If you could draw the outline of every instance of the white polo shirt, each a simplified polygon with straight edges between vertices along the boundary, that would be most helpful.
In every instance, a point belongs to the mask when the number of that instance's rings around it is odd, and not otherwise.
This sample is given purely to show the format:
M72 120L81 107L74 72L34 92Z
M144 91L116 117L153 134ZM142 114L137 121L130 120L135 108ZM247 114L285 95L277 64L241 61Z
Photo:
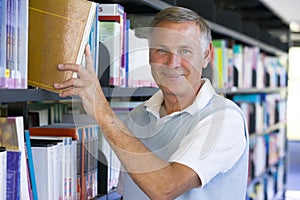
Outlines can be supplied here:
M198 175L202 183L201 188L203 187L220 172L225 172L230 169L240 158L246 147L245 128L243 118L238 111L231 109L226 109L215 112L201 120L183 139L174 153L173 152L167 161L180 163L187 166L195 171ZM163 96L161 91L159 91L153 95L150 99L146 101L144 105L147 111L153 114L156 118L156 123L164 123L172 119L179 117L181 113L185 112L191 115L195 115L209 103L214 95L217 95L209 80L204 78L205 81L203 85L192 104L180 112L175 112L161 118L159 112L161 108L163 100ZM118 192L122 194L123 193L122 174L119 181Z
M220 171L224 172L231 168L240 157L242 154L246 146L246 139L243 133L244 132L243 119L239 113L231 109L226 109L225 113L221 111L217 112L201 121L195 126L190 134L184 138L180 145L179 149L170 157L169 162L177 162L186 165L195 171L201 180L203 186ZM182 112L187 112L193 115L205 107L207 104L216 93L211 83L208 79L204 79L205 81L203 85L192 104L180 112L175 112L161 118L159 112L161 108L163 100L163 96L160 90L145 102L146 109L155 116L156 116L158 121L164 122L171 119ZM199 147L203 146L203 142L210 142L207 138L209 134L213 134L212 142L209 146L211 148L202 151L202 155L194 155L196 151L199 152ZM214 131L219 134L218 135L214 135ZM208 134L198 134L204 132ZM213 140L216 136L218 140ZM217 130L215 128L223 127Z

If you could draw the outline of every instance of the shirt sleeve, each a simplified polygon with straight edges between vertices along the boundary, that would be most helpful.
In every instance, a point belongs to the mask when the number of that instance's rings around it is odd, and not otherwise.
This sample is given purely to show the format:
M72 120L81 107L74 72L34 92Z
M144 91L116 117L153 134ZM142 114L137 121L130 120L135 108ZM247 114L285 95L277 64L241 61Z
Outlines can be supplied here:
M123 167L121 167L119 174L117 188L117 193L121 195L125 194L124 193L124 180L125 172Z
M238 111L231 109L227 109L216 112L200 121L192 130L181 142L178 149L170 156L169 162L176 162L187 166L192 169L198 174L203 186L209 182L216 175L221 172L225 172L228 170L238 161L246 147L245 126L243 118Z

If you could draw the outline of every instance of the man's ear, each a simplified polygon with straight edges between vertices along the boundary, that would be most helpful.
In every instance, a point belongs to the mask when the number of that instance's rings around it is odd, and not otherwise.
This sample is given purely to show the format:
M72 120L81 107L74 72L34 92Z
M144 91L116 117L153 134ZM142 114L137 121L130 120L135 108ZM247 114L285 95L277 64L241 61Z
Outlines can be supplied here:
M214 54L213 45L211 41L210 42L204 53L203 66L203 68L206 68L207 67L209 62L212 61L213 61L214 57Z

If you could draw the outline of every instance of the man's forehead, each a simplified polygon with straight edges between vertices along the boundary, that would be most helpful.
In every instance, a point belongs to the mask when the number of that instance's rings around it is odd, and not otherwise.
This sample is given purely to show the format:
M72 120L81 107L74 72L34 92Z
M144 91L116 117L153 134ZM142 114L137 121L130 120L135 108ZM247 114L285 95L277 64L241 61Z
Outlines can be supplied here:
M200 38L195 38L179 36L180 35L175 36L169 35L164 35L160 36L156 35L156 36L151 37L150 41L150 45L159 45L164 46L189 47L195 47L199 46L200 48Z
M150 42L152 39L152 42L168 42L170 41L178 43L179 42L188 44L191 43L195 43L199 44L200 40L200 35L194 32L193 33L187 32L181 32L177 30L170 29L164 28L153 28L150 32Z
M150 33L150 36L155 37L167 36L178 37L185 37L192 36L189 33L185 32L183 32L176 30L164 28L153 28Z

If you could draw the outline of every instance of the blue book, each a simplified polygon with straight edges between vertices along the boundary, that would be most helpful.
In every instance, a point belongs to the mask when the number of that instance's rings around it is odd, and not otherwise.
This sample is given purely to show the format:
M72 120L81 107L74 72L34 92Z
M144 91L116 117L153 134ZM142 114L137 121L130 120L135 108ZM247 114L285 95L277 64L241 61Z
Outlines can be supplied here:
M30 179L32 192L33 200L38 200L38 196L36 184L36 181L34 167L32 153L30 139L30 135L28 130L25 130L25 139L27 154L28 160L28 164Z
M260 103L264 101L265 101L265 94L248 94L244 95L234 95L232 99L235 102L239 102L256 103Z
M21 166L20 168L21 162L21 152L19 151L8 150L7 153L7 168L6 187L6 199L9 200L20 200L20 186L21 182L20 180L20 176Z
M126 78L126 87L128 87L128 82L129 66L129 37L130 23L130 19L126 19L126 35L125 50L126 48L125 53L125 70L126 74L124 75L126 75L125 80Z

